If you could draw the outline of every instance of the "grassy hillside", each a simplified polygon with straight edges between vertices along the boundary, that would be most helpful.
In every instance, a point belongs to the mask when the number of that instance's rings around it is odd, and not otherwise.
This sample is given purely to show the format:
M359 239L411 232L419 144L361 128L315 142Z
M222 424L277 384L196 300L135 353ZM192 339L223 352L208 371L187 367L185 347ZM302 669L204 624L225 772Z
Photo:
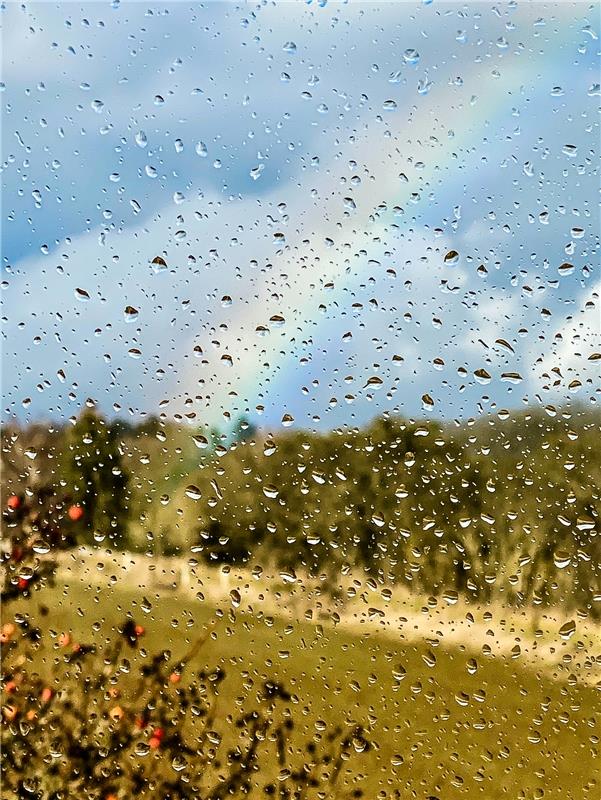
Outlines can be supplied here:
M430 642L406 644L372 632L360 636L338 628L299 622L292 624L264 614L258 606L252 614L238 612L228 604L219 609L206 602L192 602L177 595L145 595L118 583L112 588L74 583L43 591L22 607L25 612L40 604L51 610L42 623L52 638L69 629L77 642L103 641L129 612L146 627L142 649L131 653L128 670L118 682L125 695L132 692L135 680L149 653L167 647L176 659L202 634L209 637L194 659L194 668L223 667L228 675L220 691L223 700L218 725L228 736L226 716L233 704L254 693L264 677L281 678L292 694L289 704L296 723L290 739L293 748L318 735L324 723L364 723L373 746L350 763L344 782L346 788L363 789L368 797L452 798L477 795L486 798L582 798L598 796L598 734L601 712L597 690L579 684L577 678L554 682L545 672L525 668L518 660L487 657L478 645L447 643L433 630ZM60 687L61 652L48 646L37 654L35 667Z

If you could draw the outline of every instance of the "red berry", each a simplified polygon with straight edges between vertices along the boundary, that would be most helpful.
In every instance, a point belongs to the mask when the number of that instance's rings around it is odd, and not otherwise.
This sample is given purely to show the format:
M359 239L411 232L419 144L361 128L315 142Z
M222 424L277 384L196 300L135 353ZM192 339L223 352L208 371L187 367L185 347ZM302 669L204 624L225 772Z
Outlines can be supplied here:
M158 749L160 746L161 742L160 738L153 736L149 739L148 745L153 749Z
M11 554L11 558L16 564L22 560L24 553L23 548L17 545L12 548Z
M12 622L8 622L2 625L2 629L0 635L0 643L5 644L9 642L16 631L16 627Z
M40 697L42 702L46 703L50 701L52 698L53 694L52 690L48 687L45 687L42 691Z
M76 504L71 506L68 510L68 515L71 520L75 522L80 520L84 514L84 509L78 504Z
M12 495L8 498L7 505L11 510L17 510L21 505L21 500L19 496L15 495Z

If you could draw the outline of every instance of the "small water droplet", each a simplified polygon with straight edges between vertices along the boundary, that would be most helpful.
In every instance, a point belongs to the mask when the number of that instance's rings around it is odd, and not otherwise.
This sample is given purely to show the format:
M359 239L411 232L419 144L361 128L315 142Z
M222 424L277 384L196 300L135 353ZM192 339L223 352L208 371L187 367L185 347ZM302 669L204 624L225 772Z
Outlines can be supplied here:
M449 266L452 266L457 264L459 260L459 253L454 250L449 250L444 257L444 263Z
M567 641L573 636L576 631L576 625L574 621L570 620L560 627L559 634L561 638Z
M198 500L203 496L200 490L197 486L193 484L189 484L185 490L185 495L191 499Z
M124 308L124 317L126 322L133 322L138 318L139 312L135 307L129 305Z
M419 62L420 56L417 50L413 48L407 48L403 54L403 58L405 63L412 64L416 64Z

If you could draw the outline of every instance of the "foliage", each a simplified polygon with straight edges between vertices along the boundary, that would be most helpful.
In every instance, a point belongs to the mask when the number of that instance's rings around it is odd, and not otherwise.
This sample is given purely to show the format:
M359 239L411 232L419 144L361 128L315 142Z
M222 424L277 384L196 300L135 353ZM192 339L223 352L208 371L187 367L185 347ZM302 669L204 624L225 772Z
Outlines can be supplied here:
M189 664L206 642L207 634L196 641L185 656L175 659L167 649L151 655L143 651L144 664L138 677L130 676L132 654L142 650L145 630L129 615L107 641L75 642L69 632L54 633L54 641L42 632L30 613L19 612L2 625L3 754L2 773L3 797L51 800L77 796L98 800L122 800L136 796L181 799L219 800L231 796L296 798L309 797L315 789L327 787L330 796L346 796L338 785L343 764L355 753L370 748L361 726L333 727L319 737L319 747L314 740L307 741L304 750L290 747L289 739L294 725L290 694L278 681L267 680L244 705L225 697L225 708L219 692L226 673L220 668L194 669ZM3 604L16 599L31 597L36 590L52 581L54 562L37 551L35 542L24 529L25 521L36 516L36 536L48 538L51 526L32 511L43 499L35 497L26 512L13 500L5 516L21 513L11 526L11 546L3 558ZM53 673L48 681L31 668L37 654L45 651Z
M418 592L436 595L455 593L479 601L496 598L513 604L562 605L599 617L601 542L599 534L601 466L595 455L599 430L599 413L577 407L561 409L550 408L445 424L382 416L363 429L343 429L326 433L300 431L271 434L240 420L232 437L190 430L160 417L125 427L104 421L95 411L86 410L62 445L55 432L48 435L48 470L58 494L71 489L86 508L86 529L109 525L119 544L156 553L188 552L192 546L207 563L243 563L258 558L262 564L331 575L333 586L345 564L357 565L378 579L403 584ZM3 458L9 465L7 491L22 490L29 473L19 468L17 445L34 433L28 428L4 435ZM52 464L69 462L65 473Z
M84 510L83 525L79 527L87 532L80 537L89 543L96 537L107 538L116 546L122 546L126 538L128 519L128 492L129 476L124 466L118 436L118 428L105 421L92 404L82 411L69 433L61 464L62 482L75 503Z
M275 561L280 567L303 567L315 573L352 564L381 579L437 596L449 591L480 602L495 597L510 603L560 604L599 615L601 544L599 533L601 470L594 456L599 418L589 413L563 413L552 417L540 412L528 412L507 420L492 417L477 424L446 426L430 421L413 422L397 418L379 418L364 430L311 434L304 432L262 438L234 447L187 478L202 496L197 501L178 495L175 506L181 508L182 525L192 527L196 518L201 518L199 541L207 559L214 558L214 541L221 541L231 560Z

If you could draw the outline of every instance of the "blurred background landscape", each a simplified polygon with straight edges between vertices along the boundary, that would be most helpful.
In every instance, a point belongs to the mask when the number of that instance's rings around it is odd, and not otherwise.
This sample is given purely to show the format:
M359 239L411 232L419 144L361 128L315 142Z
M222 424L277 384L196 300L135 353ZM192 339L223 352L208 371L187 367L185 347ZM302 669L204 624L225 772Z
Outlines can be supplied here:
M240 419L228 434L204 433L155 417L138 424L107 421L91 403L67 425L6 426L3 433L4 563L5 753L4 770L17 798L24 783L50 799L58 786L83 787L100 800L126 797L137 788L151 798L158 786L171 797L270 794L345 797L413 795L444 798L480 790L487 796L594 796L598 787L599 589L599 464L594 455L600 425L597 412L575 406L501 413L460 424L382 416L363 428L323 433L292 431L269 434ZM236 719L232 709L255 710Z
M321 434L304 431L266 433L241 418L227 435L213 429L206 434L154 416L139 424L105 420L92 405L70 425L5 426L2 455L4 494L26 504L28 494L41 498L33 512L48 515L48 546L68 547L76 544L142 552L151 556L196 554L208 566L261 564L264 568L297 569L314 576L325 572L333 591L345 567L426 595L452 594L473 601L499 600L509 605L555 605L597 618L601 610L599 518L600 510L601 465L595 456L600 414L585 407L554 408L493 415L461 424L382 416L363 428L337 430ZM19 520L19 507L9 511L6 521Z
M580 800L599 796L601 549L599 189L599 12L592 2L445 2L113 3L6 3L1 7L2 339L1 379L2 793L9 800L130 800L226 800L230 798L444 800L463 797Z

